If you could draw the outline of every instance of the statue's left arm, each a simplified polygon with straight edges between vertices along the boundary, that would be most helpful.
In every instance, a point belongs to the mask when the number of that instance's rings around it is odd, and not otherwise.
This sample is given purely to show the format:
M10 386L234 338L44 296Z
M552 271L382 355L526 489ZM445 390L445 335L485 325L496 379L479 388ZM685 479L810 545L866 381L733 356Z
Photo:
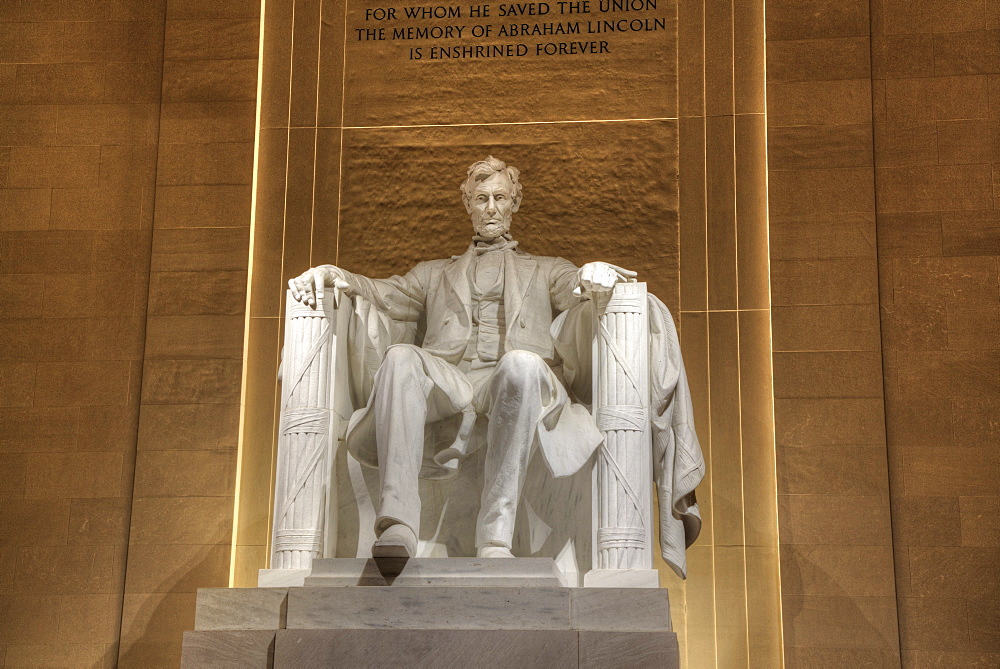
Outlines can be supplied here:
M599 262L588 263L579 268L562 258L555 258L553 268L550 274L550 291L553 306L560 313L581 302L581 298L588 298L592 293L611 291L616 283L631 281L635 279L636 273L609 263Z
M580 285L579 278L579 268L563 258L554 258L552 270L549 274L549 290L552 304L557 312L562 312L583 301L579 289Z
M550 286L553 307L560 314L553 323L551 330L554 348L562 360L564 377L569 388L578 400L588 404L591 400L591 347L593 340L594 315L590 299L595 293L611 291L616 283L633 280L637 273L608 263L592 262L578 268L565 260L558 258L550 276Z

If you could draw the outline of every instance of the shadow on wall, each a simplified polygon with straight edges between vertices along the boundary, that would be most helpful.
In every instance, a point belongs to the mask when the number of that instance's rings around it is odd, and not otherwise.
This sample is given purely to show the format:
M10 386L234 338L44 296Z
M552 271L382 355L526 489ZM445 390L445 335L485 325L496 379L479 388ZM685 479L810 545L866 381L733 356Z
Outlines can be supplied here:
M897 663L899 642L894 601L884 597L858 597L856 591L846 588L838 583L836 574L827 573L823 564L812 561L797 546L785 544L782 548L781 577L786 588L793 583L792 590L805 591L803 584L817 584L822 590L823 596L784 593L782 598L786 663L795 664L795 649L828 649L827 659L832 662L838 654L838 649L845 649L844 659L857 648L868 648L875 654L885 653L886 666ZM799 553L796 559L788 559L786 551ZM816 585L808 589L815 591Z
M219 560L222 555L228 565L230 546L203 545L176 565L177 569L151 578L146 593L129 592L130 586L127 580L121 635L121 648L117 657L108 658L104 666L111 667L151 669L155 667L168 667L175 669L180 665L182 639L184 631L194 629L197 589L203 587L226 587L226 569L220 569Z

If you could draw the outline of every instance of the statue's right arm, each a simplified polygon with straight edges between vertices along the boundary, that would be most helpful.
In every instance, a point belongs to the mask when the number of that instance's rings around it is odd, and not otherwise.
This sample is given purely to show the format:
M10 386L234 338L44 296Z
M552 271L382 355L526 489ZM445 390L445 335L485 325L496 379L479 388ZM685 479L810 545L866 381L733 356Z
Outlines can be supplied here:
M318 298L322 299L325 289L335 287L349 297L360 296L366 299L375 307L395 320L404 321L417 321L422 311L425 297L426 273L421 264L403 276L394 276L387 279L373 279L347 271L332 265L324 265L308 270L298 277L289 281L289 286L295 299L314 307Z

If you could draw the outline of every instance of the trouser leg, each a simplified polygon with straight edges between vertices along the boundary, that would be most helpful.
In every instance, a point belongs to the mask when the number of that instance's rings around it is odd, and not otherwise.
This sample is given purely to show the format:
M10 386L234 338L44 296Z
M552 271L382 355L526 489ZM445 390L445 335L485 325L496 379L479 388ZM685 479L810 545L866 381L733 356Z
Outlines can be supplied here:
M551 394L549 383L549 369L540 356L526 351L510 351L500 360L490 381L490 394L488 438L481 509L478 518L476 544L478 548L488 544L511 548L516 512L528 464L533 451L538 422L545 407L543 403Z
M409 346L397 346L389 349L375 376L373 392L380 479L380 494L375 530L377 537L390 525L400 523L407 525L418 537L421 510L418 482L424 445L424 431L428 412L427 399L433 386L424 369L418 354Z

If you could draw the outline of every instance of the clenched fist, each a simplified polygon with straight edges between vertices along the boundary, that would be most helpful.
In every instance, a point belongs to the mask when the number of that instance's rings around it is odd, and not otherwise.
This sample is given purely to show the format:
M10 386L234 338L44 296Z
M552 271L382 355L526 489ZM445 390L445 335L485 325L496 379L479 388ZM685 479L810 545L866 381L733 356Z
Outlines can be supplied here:
M578 291L584 294L606 292L612 290L617 283L634 281L637 273L608 263L600 262L593 262L585 264L578 272L579 286Z

